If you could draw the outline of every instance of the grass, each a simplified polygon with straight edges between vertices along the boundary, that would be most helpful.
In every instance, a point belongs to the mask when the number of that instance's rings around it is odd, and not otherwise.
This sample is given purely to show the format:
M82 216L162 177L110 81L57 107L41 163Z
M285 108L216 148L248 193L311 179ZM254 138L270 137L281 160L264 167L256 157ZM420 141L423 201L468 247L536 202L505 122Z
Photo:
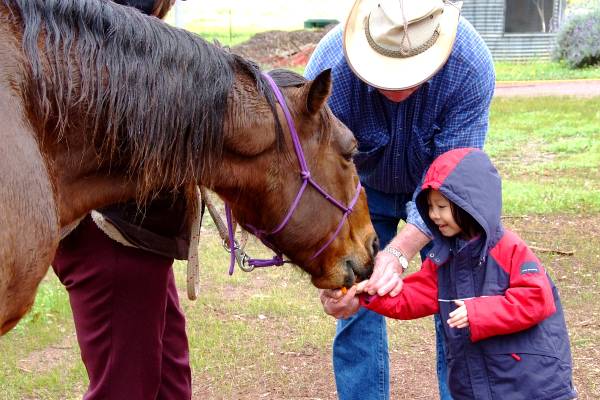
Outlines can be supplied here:
M600 65L577 69L569 68L565 63L547 60L532 60L519 62L497 61L494 64L497 82L524 81L564 80L587 79L600 79ZM211 42L216 40L223 45L231 47L244 42L252 38L255 34L265 30L246 27L239 29L220 28L217 26L204 26L201 21L196 21L189 24L187 28L197 33L205 39Z
M232 0L225 2L183 2L179 4L180 14L171 13L167 20L173 24L177 19L179 24L211 41L216 38L224 45L233 46L248 39L256 33L271 30L294 30L303 29L304 21L311 18L321 18L341 21L352 4L353 0L307 0L300 2L275 2L264 0L253 1Z
M503 175L506 225L514 229L532 245L554 249L576 249L575 257L567 257L551 253L540 253L540 257L561 289L572 340L577 385L582 399L600 398L600 321L598 293L600 286L600 173L600 99L550 98L494 99L492 106L490 130L487 149ZM237 270L231 278L227 274L228 257L220 245L213 225L207 221L201 247L201 295L195 303L182 297L190 342L195 399L267 399L335 398L330 356L331 340L335 331L334 321L322 312L316 289L310 285L305 275L288 267L259 270L247 275ZM0 400L19 399L80 399L88 382L78 353L66 292L51 272L41 286L32 312L12 331L0 340ZM429 318L415 321L389 321L393 398L430 398L435 391L432 322ZM178 288L185 288L184 263L175 265ZM250 252L256 256L266 255L263 248L251 242Z
M532 246L574 251L574 256L564 256L547 252L537 252L543 263L559 289L570 335L574 364L575 383L578 390L580 399L596 399L600 398L600 333L600 315L598 311L599 302L597 294L600 289L600 252L598 245L600 238L600 214L591 214L583 213L579 215L552 214L548 216L524 217L506 220L507 225L514 229Z
M498 98L493 100L490 117L490 130L486 148L496 163L504 181L504 212L510 214L530 214L600 212L600 107L600 98L583 99L546 97L514 99Z
M303 274L297 271L290 273L289 268L276 268L269 270L258 270L249 275L237 270L231 278L226 274L227 258L214 233L201 244L202 259L215 248L220 252L203 265L201 296L198 303L183 302L188 322L193 369L202 373L201 384L205 386L217 385L222 399L239 398L236 392L245 387L254 387L260 379L276 380L281 385L293 385L294 378L287 373L288 366L280 364L282 355L299 354L309 349L321 349L327 347L335 328L332 320L321 313L314 311L318 305L317 289L309 285ZM248 251L259 257L269 255L252 241ZM183 283L184 277L179 273L179 282Z
M13 330L0 340L0 352L2 359L0 366L0 400L22 399L28 396L38 399L47 399L70 398L73 388L82 388L81 383L87 379L83 367L79 362L79 351L74 338L74 331L69 304L64 288L53 274L49 273L40 286L33 309Z
M198 32L201 37L210 42L216 41L225 46L232 47L236 45L247 41L254 36L258 32L252 31L222 31L214 29L214 30Z
M223 45L232 47L248 40L257 33L269 30L291 30L302 29L301 21L296 17L290 17L286 20L278 19L268 14L260 14L258 21L253 23L246 20L235 23L235 17L231 17L224 8L214 12L213 17L196 18L185 24L186 29L197 33L205 39L211 42L216 40ZM600 79L600 65L577 69L569 68L566 63L547 60L528 60L519 62L495 61L496 80L500 82L507 81L565 80L582 79Z

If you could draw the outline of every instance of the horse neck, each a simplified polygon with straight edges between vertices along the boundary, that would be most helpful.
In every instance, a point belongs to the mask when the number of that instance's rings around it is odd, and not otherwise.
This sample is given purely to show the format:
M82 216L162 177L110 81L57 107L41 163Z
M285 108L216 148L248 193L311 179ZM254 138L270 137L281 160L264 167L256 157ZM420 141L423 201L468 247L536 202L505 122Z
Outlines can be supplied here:
M59 181L57 187L61 190L58 196L61 224L65 225L89 210L122 201L135 199L141 203L162 190L178 190L185 193L189 204L194 204L195 184L201 184L214 190L221 195L235 197L240 191L240 183L251 186L256 190L259 185L251 183L257 172L248 166L247 162L240 166L239 162L232 161L231 151L225 150L225 155L213 160L210 168L203 169L202 153L198 153L188 164L175 164L171 177L183 177L166 182L159 180L142 180L148 176L141 171L135 170L144 166L133 166L128 154L120 158L126 162L113 163L103 154L98 155L97 146L92 146L76 132L86 132L85 127L66 131L65 137L54 150L55 156L54 170ZM224 121L223 134L224 148L237 149L235 158L245 152L261 152L275 143L274 127L272 110L262 93L257 91L254 79L244 68L240 69L236 68L235 78L228 99ZM175 159L184 159L189 156L189 151L182 147L177 147L177 151L170 155ZM191 171L196 171L191 179L183 178ZM189 137L192 143L201 139ZM200 133L191 131L191 135Z
M234 197L249 187L257 188L257 179L265 174L267 169L272 168L273 157L280 148L283 132L279 120L274 120L277 113L274 97L268 95L263 78L259 77L260 72L254 69L248 70L247 65L237 65L235 72L235 80L229 97L224 129L224 151L218 162L218 167L210 170L210 175L201 177L203 184L217 192L232 193Z

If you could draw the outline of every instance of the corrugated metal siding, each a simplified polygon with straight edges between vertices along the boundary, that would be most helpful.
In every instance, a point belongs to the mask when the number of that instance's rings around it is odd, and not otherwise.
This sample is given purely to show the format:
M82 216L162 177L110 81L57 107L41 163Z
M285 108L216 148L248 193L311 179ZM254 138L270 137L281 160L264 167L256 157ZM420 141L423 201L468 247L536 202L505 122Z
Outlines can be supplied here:
M495 60L511 60L532 58L543 59L550 58L553 48L554 48L556 33L510 34L504 33L505 4L504 0L464 0L462 11L462 15L471 23L480 34L490 49Z
M504 15L505 11L504 0L464 0L462 10L462 14L476 29L482 36L488 34L498 34L504 32Z
M507 34L503 35L481 35L488 46L495 60L509 60L533 58L540 59L547 59L551 57L555 42L555 34Z

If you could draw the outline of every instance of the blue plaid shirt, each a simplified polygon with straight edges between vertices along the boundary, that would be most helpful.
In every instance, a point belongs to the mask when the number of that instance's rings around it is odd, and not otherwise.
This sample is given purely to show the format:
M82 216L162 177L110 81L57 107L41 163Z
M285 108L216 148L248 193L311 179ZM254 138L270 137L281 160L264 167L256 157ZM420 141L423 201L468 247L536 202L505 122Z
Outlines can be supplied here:
M354 133L359 145L359 151L354 160L363 183L377 190L387 193L413 194L425 172L435 157L451 149L463 147L482 148L487 134L489 109L495 85L495 76L491 54L482 39L465 19L461 17L453 50L445 66L406 100L399 103L390 102L374 88L368 85L353 74L344 57L342 41L343 30L341 25L330 31L321 41L312 55L304 74L309 79L314 79L322 70L332 68L333 87L329 102L332 112ZM430 235L412 201L407 204L407 221Z

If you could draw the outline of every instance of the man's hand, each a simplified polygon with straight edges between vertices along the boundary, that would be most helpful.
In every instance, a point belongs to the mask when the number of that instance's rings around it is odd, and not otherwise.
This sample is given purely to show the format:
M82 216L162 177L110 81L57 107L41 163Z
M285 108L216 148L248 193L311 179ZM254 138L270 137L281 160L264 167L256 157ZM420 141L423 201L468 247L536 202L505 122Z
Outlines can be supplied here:
M338 319L346 319L358 312L360 305L359 298L356 296L357 292L357 286L355 285L349 289L345 295L344 295L340 289L324 289L320 290L320 299L323 305L323 307L326 313Z
M381 251L376 255L373 273L365 286L364 291L372 295L376 294L382 296L388 294L393 298L401 292L403 283L401 277L403 270L398 260L394 255Z
M449 315L450 318L446 321L451 328L464 328L469 327L468 315L466 305L465 307L464 301L460 300L455 300L454 302L458 307L456 310L452 311Z
M365 291L372 295L377 294L381 296L388 294L392 297L396 296L401 292L403 283L401 278L403 271L398 259L393 255L386 252L380 251L375 258L374 270L372 275L365 287ZM399 250L410 260L415 256L422 247L430 241L429 237L423 233L415 226L411 224L406 224L389 244L391 246Z
M381 296L388 294L393 297L401 292L403 283L401 277L403 271L398 259L394 256L386 252L379 252L375 259L373 274L369 280L361 282L349 289L345 295L339 289L335 290L326 289L320 291L320 298L326 313L338 319L345 319L355 314L360 309L360 302L356 294L365 292L371 295L377 294ZM409 261L430 239L416 227L410 224L406 224L390 244L401 250Z

